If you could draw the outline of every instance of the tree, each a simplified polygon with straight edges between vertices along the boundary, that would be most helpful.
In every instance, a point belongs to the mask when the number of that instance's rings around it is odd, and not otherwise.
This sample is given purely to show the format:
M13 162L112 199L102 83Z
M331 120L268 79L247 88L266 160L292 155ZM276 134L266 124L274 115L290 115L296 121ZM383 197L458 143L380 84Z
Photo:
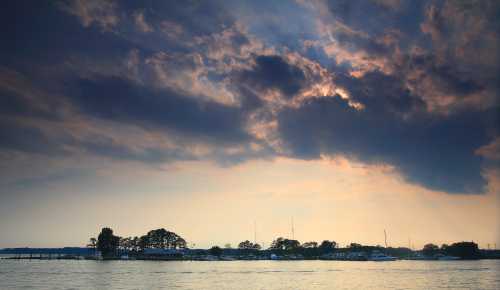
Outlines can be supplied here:
M89 244L87 244L87 247L93 249L93 253L95 256L97 244L97 239L94 237L93 237L89 239Z
M89 239L89 244L87 244L87 247L90 248L95 249L97 244L97 242L96 238L93 237Z
M151 230L146 235L141 237L138 242L139 249L151 248L166 249L183 249L187 247L187 243L185 239L173 232L171 232L163 228L159 229Z
M454 243L446 248L446 254L453 256L459 257L463 259L479 259L481 255L481 254L476 243L472 242L461 242L457 243Z
M300 242L296 240L289 239L285 239L281 237L278 238L272 242L270 249L278 250L291 251L300 248Z
M98 237L97 242L97 248L101 253L103 257L110 257L114 256L119 245L120 237L116 236L113 234L113 230L110 228L105 227L101 231L101 232Z
M246 240L244 241L239 243L238 248L238 249L247 250L245 249L250 249L252 247L252 243L248 240Z
M253 243L248 240L247 240L240 243L239 242L238 249L245 250L260 250L261 248L261 246L257 243Z
M338 244L334 241L325 240L320 244L319 249L322 253L328 253L333 252L337 245Z
M223 250L219 247L217 246L213 246L213 247L209 249L209 254L214 256L218 256L222 255Z
M310 241L312 242L307 242L302 244L302 247L305 248L316 248L318 247L318 243L314 241Z
M432 257L433 256L439 253L439 248L437 245L430 243L423 246L422 253L426 256Z
M140 250L143 250L150 247L150 245L149 236L145 235L144 235L140 237L138 242L138 246Z
M173 243L173 248L176 249L186 249L187 247L187 243L182 237L178 236L177 236L176 240Z
M128 251L130 250L132 245L131 244L131 239L130 237L126 237L124 238L120 238L119 241L119 249L121 250Z
M349 246L349 248L358 249L356 248L361 248L362 246L361 244L355 243L351 243Z

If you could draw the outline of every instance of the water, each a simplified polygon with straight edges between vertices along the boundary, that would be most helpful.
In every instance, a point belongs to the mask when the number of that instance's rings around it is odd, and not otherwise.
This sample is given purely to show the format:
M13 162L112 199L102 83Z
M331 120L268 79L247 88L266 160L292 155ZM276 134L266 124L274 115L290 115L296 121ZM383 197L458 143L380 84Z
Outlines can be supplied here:
M462 261L417 261L371 262L321 261L234 261L202 262L186 261L172 262L150 261L107 261L63 260L0 260L0 290L34 289L38 290L51 289L118 289L122 290L139 289L381 289L385 288L394 289L500 289L500 260Z

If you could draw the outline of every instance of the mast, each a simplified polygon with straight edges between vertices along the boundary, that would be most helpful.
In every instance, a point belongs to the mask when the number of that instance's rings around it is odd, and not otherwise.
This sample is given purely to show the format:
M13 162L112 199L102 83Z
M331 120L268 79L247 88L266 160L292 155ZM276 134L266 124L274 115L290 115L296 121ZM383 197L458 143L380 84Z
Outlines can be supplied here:
M292 238L294 241L294 220L292 215L291 222L291 230Z
M254 244L256 244L257 238L256 226L256 222L254 219Z
M385 246L387 249L387 236L385 228L384 230L384 236Z

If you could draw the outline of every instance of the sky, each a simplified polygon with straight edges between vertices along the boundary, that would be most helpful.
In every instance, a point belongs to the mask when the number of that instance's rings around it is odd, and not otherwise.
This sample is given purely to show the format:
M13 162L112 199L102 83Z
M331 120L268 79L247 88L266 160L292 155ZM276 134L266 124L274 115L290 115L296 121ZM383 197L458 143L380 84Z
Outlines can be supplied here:
M106 225L122 236L140 236L153 229L165 228L183 236L191 247L221 246L255 239L266 247L277 237L293 237L301 242L334 240L344 246L352 242L383 246L385 229L389 245L420 248L428 242L439 244L473 240L484 248L500 243L500 1L465 1L355 0L237 1L115 1L111 0L27 1L2 1L0 18L0 247L38 247L83 246Z

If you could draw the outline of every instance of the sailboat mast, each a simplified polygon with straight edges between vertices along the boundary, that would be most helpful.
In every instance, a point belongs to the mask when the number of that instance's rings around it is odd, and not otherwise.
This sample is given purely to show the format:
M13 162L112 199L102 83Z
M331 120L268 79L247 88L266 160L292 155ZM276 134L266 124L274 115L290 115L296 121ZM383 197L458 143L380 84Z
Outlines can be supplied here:
M256 226L256 222L254 219L254 244L256 244L257 238Z
M387 249L387 236L386 231L384 228L384 234L385 246Z

